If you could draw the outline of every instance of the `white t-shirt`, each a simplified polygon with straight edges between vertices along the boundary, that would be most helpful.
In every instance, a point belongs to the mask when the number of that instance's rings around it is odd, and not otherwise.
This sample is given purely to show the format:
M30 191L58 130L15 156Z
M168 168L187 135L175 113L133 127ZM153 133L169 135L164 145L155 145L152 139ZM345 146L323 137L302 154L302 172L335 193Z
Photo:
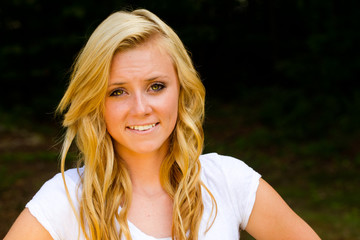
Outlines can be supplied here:
M199 240L239 240L239 227L244 230L247 224L255 201L256 193L258 187L260 175L241 161L232 157L222 156L215 153L202 155L200 159L202 167L201 174L201 179L216 199L218 210L216 218L214 223L208 232L204 235L211 211L212 206L211 199L206 190L202 190L204 207L204 213L200 225ZM74 240L78 239L79 229L81 240L85 239L79 227L78 222L69 202L65 192L63 180L60 174L56 174L53 178L46 182L33 198L26 206L30 211L51 235L56 240ZM71 169L65 172L66 183L77 212L78 208L77 200L80 196L80 191L78 186L80 178L77 169ZM129 221L129 227L133 240L160 240L144 233ZM163 240L169 240L172 238L164 238Z

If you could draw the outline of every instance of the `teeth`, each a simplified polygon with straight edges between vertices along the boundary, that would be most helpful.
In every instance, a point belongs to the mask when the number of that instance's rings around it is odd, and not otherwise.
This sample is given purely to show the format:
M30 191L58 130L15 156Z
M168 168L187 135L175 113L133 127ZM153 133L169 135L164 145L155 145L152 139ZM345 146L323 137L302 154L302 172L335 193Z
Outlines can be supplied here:
M129 126L130 129L134 130L143 131L148 130L154 127L156 124L150 124L150 125L134 126Z

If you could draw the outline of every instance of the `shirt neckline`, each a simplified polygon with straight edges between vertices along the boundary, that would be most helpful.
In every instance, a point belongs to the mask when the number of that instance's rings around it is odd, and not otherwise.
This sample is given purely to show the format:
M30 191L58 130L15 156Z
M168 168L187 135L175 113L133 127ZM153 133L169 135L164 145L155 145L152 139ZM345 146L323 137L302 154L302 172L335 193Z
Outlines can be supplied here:
M136 235L140 235L141 239L156 240L169 240L173 239L171 237L159 238L154 237L147 234L142 231L134 224L128 220L128 224L130 229L132 229L129 231Z

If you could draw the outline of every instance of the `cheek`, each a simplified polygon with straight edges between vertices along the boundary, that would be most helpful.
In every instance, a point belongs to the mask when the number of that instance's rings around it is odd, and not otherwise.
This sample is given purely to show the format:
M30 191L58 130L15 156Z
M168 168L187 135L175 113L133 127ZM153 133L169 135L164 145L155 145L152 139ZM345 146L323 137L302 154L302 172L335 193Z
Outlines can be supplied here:
M105 101L104 115L104 119L107 126L110 119L112 119L111 114L114 111L111 111L111 104L110 104L106 102Z
M121 118L121 115L118 113L121 113L121 111L118 107L117 104L115 104L111 102L105 102L104 117L105 123L108 130L108 131L112 129L116 126L115 122L119 122L119 118Z
M167 107L167 111L169 114L170 124L171 124L173 128L176 123L178 116L178 97L174 94L171 99L168 99L166 107Z

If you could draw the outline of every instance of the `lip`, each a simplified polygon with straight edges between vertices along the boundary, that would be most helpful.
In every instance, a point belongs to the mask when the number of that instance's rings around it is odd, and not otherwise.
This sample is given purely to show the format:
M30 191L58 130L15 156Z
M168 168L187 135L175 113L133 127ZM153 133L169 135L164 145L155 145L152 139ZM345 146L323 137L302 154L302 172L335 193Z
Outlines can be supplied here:
M135 124L126 126L126 130L133 132L140 133L147 133L152 131L157 128L157 127L159 124L159 122L155 122L157 123L140 124Z

